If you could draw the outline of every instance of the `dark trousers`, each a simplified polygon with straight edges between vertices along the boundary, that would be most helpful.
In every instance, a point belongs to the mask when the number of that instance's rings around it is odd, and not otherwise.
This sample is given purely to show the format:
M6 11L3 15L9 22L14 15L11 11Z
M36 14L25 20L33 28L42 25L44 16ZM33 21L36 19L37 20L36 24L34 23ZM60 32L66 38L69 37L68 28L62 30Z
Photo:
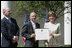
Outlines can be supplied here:
M38 41L35 42L35 41L26 40L25 43L25 47L38 47Z
M17 47L18 44L16 43L12 44L14 43L12 43L8 45L3 45L0 47Z
M18 44L16 43L13 44L13 43L8 47L17 47Z

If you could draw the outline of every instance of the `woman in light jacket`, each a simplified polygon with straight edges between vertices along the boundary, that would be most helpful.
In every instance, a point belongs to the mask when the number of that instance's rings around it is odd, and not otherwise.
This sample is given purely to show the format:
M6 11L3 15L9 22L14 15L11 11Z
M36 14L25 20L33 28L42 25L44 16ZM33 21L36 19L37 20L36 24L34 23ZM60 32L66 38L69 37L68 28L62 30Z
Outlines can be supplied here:
M61 34L60 31L60 23L55 23L54 19L55 21L55 13L53 11L49 11L48 14L48 16L49 22L48 22L44 24L44 28L48 28L49 32L49 36L50 36L49 40L46 40L45 43L46 48L47 47L52 46L58 43L56 43L56 39L58 36L58 39Z

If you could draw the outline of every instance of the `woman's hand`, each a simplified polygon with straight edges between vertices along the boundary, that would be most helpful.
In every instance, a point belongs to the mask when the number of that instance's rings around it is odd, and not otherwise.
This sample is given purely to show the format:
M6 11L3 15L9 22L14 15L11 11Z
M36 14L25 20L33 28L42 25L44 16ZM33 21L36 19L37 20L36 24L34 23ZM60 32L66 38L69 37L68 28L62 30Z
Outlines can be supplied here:
M54 39L54 37L53 33L50 33L50 37L51 35Z

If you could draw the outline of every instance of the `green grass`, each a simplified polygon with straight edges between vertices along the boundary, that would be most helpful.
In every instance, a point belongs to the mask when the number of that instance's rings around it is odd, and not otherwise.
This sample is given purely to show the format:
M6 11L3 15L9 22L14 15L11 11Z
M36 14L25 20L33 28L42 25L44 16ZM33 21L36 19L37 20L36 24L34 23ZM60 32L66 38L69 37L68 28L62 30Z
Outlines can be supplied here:
M71 47L71 45L58 45L60 46L56 46L59 47ZM19 45L16 47L24 47L24 45ZM39 47L46 47L43 45L39 45Z
M59 47L71 47L71 45L59 45Z
M16 47L24 47L24 45L19 45Z

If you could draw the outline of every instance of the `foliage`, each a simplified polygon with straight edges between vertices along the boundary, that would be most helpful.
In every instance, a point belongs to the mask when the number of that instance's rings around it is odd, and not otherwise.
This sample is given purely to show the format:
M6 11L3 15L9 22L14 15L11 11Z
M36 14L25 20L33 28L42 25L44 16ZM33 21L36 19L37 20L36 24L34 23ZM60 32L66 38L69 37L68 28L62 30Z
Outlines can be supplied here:
M59 17L63 14L64 8L64 1L12 1L11 4L12 2L11 7L12 8L14 12L12 13L16 16L22 16L27 13L29 13L33 11L35 11L37 13L38 19L43 18L45 18L46 14L46 9L48 8L50 10L54 11L56 15L57 19L59 15Z

